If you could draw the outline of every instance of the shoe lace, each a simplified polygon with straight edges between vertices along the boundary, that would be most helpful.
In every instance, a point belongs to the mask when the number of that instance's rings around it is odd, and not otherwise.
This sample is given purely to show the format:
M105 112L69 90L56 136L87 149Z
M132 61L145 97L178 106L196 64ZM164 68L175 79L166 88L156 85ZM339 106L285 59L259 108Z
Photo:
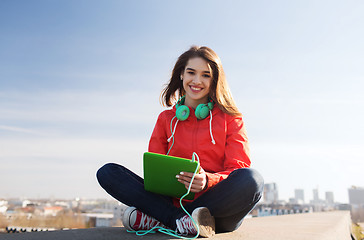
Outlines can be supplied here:
M151 217L146 214L142 213L140 213L141 215L141 219L139 224L138 229L143 230L148 230L159 224L159 221L152 217Z
M197 233L196 228L194 224L191 220L186 214L185 216L180 219L176 220L177 228L178 231L182 234L195 234Z

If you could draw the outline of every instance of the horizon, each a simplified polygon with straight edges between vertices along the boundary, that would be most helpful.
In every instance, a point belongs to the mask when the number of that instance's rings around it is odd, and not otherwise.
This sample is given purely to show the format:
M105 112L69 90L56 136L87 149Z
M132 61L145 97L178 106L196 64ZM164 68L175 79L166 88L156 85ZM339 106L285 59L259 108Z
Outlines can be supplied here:
M36 197L16 196L4 197L0 196L0 201L3 200L15 200L28 201L26 200L35 201L115 201L122 204L124 204L115 199L110 196L102 197L90 197L86 198L77 196L64 198L65 197L56 197L52 196L46 197ZM304 190L302 189L294 189L294 191L297 190L303 190L304 197L304 201L297 204L310 205L308 204L313 204L314 199L308 199L304 196L307 196ZM318 196L320 201L327 201L325 193L334 193L333 191L329 191L323 192L324 196L322 198L322 192L321 195L319 190L318 192ZM283 201L287 204L292 204L288 201L295 198L294 193L293 195L288 198L290 199L282 199L278 198L279 203ZM334 197L334 203L337 204L349 204L349 202L344 202L336 201L335 198L335 194ZM352 186L352 187L347 189L349 190L354 188L358 189L362 189L364 187L358 186ZM262 197L262 199L257 203L267 204ZM279 186L278 188L278 197L279 195ZM312 189L312 191L316 190L318 189ZM268 184L273 184L271 183L265 183Z
M1 53L0 65L0 196L67 197L74 195L87 198L110 198L97 183L95 173L106 162L118 162L142 176L142 154L147 150L148 142L159 113L165 109L159 103L160 92L168 80L177 57L193 45L207 45L220 56L228 82L237 105L243 116L250 144L252 166L262 174L266 183L278 183L280 199L287 200L294 195L294 189L305 189L305 198L312 199L312 189L319 188L321 196L327 191L333 191L335 201L348 203L348 189L352 186L363 186L364 111L363 81L364 31L364 1L314 1L296 2L284 1L242 2L231 4L217 1L149 2L112 1L105 3L94 1L71 1L53 2L38 0L34 1L1 1L0 6Z

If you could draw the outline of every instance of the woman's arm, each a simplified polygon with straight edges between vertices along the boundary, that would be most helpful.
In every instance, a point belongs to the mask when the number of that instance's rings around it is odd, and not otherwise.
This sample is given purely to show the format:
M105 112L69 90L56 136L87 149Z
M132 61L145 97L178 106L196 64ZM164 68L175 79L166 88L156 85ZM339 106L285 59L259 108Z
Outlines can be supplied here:
M208 188L212 187L221 181L228 177L229 174L236 169L242 168L246 168L250 167L251 163L250 158L250 152L248 140L244 123L242 117L238 116L234 117L229 115L227 119L227 124L226 141L224 153L224 170L216 173L206 172L208 179Z
M153 131L149 142L148 151L150 152L162 154L166 154L168 146L167 137L166 127L165 112L161 112L158 118Z
M227 124L226 141L224 152L224 170L222 171L213 173L209 172L205 172L201 167L199 173L195 177L191 187L191 192L199 192L212 187L221 181L227 178L230 173L236 169L250 167L249 147L246 132L242 118L241 117L229 117ZM186 189L189 187L189 184L193 176L193 173L188 172L184 172L176 176L179 181L185 185Z

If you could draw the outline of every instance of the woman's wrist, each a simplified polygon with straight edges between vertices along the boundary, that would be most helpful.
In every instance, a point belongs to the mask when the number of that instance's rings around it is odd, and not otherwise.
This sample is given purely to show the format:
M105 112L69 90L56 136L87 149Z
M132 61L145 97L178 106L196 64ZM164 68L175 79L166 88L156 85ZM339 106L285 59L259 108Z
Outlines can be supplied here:
M209 179L207 174L205 175L206 177L206 182L204 187L203 190L206 190L208 187L208 181L209 183L208 179Z

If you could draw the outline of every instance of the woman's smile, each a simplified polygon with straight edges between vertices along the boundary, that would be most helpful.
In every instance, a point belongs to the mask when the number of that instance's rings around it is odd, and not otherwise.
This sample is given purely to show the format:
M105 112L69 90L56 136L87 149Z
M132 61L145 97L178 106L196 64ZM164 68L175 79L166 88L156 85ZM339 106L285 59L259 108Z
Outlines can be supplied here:
M191 86L189 86L192 91L196 93L200 92L203 88L194 86L189 85Z

